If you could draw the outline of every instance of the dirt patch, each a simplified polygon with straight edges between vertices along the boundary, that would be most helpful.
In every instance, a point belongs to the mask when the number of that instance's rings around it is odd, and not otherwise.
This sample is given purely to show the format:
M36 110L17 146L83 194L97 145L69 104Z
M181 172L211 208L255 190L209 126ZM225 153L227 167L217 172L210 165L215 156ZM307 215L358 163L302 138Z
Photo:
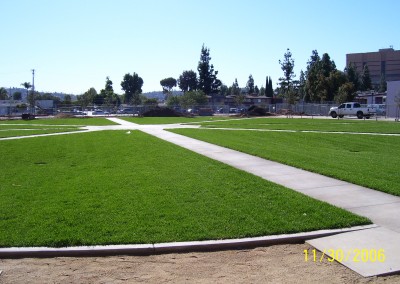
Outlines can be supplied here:
M305 283L400 283L400 275L384 277L365 278L338 263L305 261L303 250L312 248L306 244L296 245L279 245L246 250L233 250L217 252L204 252L142 256L126 256L71 258L66 257L33 259L0 259L0 283L132 283L139 282L162 283L168 282L177 283Z
M62 119L67 118L74 118L76 117L72 114L64 113L60 113L56 115L55 114L54 118L58 118Z

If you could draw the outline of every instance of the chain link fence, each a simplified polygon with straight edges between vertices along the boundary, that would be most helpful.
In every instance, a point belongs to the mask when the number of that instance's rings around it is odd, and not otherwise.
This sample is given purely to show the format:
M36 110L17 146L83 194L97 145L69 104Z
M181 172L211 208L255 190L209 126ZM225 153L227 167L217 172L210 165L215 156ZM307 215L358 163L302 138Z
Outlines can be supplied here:
M125 105L120 107L110 106L89 106L85 108L78 106L61 107L48 109L35 109L35 116L64 114L88 116L97 115L121 115L130 116L141 115L148 111L153 110L160 106L148 105L143 105L135 106ZM325 104L303 103L299 103L291 105L284 103L277 104L259 105L257 107L265 109L266 112L273 115L289 115L312 116L328 116L330 108L339 104L331 103ZM186 114L203 115L219 114L223 115L246 114L248 106L216 105L211 105L195 105L183 107L178 105L169 107L175 111ZM398 121L400 117L400 105L376 105L377 112L375 118L379 119L384 118L392 118ZM28 110L19 108L15 105L13 106L6 103L0 105L0 116L7 117L19 117Z

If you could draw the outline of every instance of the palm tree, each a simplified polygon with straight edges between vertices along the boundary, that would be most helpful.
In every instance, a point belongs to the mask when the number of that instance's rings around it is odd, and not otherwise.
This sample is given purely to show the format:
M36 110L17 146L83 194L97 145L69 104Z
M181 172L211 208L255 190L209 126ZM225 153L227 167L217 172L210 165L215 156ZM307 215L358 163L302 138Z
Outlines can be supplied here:
M8 96L8 93L6 89L2 87L0 89L0 100L7 100Z
M27 98L29 94L29 89L33 86L28 82L23 82L25 83L21 83L21 87L22 86L27 89Z
M33 87L32 86L29 82L25 82L20 84L23 86L27 89L27 100L29 104L31 109L30 110L31 113L32 109L33 108L34 108L35 101L34 100L34 96L33 92L31 96L29 96L29 89Z

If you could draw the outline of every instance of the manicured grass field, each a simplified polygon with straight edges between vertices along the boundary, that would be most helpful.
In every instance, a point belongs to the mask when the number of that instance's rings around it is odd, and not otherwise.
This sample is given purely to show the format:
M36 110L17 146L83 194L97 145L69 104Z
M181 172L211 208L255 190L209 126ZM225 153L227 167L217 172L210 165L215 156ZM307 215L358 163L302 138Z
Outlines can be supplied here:
M242 130L191 129L177 129L171 131L215 144L300 168L360 185L400 196L400 173L399 169L400 161L400 136L383 136L356 134L286 132L273 132ZM393 127L398 125L389 124L386 131L391 132ZM301 128L295 126L298 120L289 119L294 123L294 129ZM285 126L290 129L290 124ZM383 130L386 125L382 125Z
M222 120L233 119L226 116L198 116L194 117L118 117L120 118L133 123L146 125L144 124L165 124L186 123L191 123L207 121L218 121Z
M102 118L70 118L66 119L50 118L40 118L42 119L28 120L4 120L0 121L0 138L35 135L75 131L79 131L79 126L84 126L88 125L92 126L96 126L115 125L115 123L106 119Z
M12 124L35 125L53 125L84 126L88 125L89 126L98 126L115 125L115 123L111 121L104 118L97 118L85 117L83 118L42 118L31 120L0 120L0 124Z
M61 128L56 128L36 129L28 129L24 130L20 129L16 129L0 130L0 138L13 137L27 136L44 134L59 133L64 132L79 131L79 129L77 128Z
M394 122L376 121L372 119L368 120L348 119L315 119L305 118L301 119L285 118L253 118L251 119L241 119L213 122L203 122L201 126L212 128L232 128L255 129L286 130L315 131L351 132L380 133L400 133L400 123Z
M345 227L371 223L366 219L308 197L163 141L138 131L132 131L130 135L123 131L103 131L97 132L8 141L0 141L0 152L2 159L0 166L0 247L19 246L63 246L80 245L144 243L235 238Z

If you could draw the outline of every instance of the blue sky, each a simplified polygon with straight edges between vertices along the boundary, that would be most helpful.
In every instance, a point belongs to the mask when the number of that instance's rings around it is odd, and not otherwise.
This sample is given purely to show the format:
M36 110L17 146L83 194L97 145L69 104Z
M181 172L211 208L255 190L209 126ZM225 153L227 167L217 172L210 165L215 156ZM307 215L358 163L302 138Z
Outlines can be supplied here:
M120 84L125 74L136 72L144 79L143 92L162 90L159 81L167 77L177 78L185 70L197 70L202 44L210 49L211 62L219 72L218 78L229 87L237 77L240 86L244 87L251 73L258 87L265 85L265 77L270 75L275 85L283 74L279 64L287 48L291 50L295 64L295 73L299 76L300 69L304 70L313 50L317 50L319 54L328 53L341 71L345 66L346 53L368 52L391 46L398 50L400 46L400 26L399 21L400 1L394 0L350 0L324 1L310 0L298 1L294 0L278 1L256 0L167 0L114 0L110 1L96 0L2 0L0 4L1 18L0 31L1 37L0 54L0 87L19 87L21 83L32 80L31 69L35 69L35 88L40 91L80 94L93 87L98 91L104 87L107 75L114 82L114 92L122 94Z

